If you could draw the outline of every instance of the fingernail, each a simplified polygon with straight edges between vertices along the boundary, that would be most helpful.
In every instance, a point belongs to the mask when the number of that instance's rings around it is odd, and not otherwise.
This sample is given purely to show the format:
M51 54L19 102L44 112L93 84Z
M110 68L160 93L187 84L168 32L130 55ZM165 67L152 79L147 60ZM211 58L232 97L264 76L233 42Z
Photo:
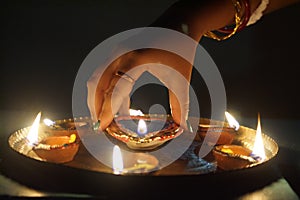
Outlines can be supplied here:
M98 130L100 126L100 120L96 121L98 122L93 123L93 127L92 127L94 131Z
M187 127L189 132L193 132L192 126L191 125L189 121L187 119L186 121Z

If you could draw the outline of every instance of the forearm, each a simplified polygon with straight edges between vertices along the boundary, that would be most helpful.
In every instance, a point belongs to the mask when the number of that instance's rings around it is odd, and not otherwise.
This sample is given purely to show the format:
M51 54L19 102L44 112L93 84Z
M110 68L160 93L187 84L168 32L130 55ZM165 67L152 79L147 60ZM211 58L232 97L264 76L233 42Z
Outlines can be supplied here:
M173 5L160 17L151 25L154 26L158 26L173 29L187 34L194 39L198 41L202 38L201 37L205 32L215 30L230 24L234 22L235 9L232 0L180 0ZM300 0L270 0L267 8L264 12L264 14L269 13L273 11L289 5ZM250 0L250 13L253 13L258 6L261 2L261 0Z
M233 23L235 13L235 9L232 0L180 0L173 5L160 17L154 22L153 26L159 26L173 29L178 31L183 32L182 27L183 24L188 27L188 35L197 41L199 41L201 37L205 32L218 29L225 26ZM260 0L251 0L250 6L251 10L254 10L260 2Z

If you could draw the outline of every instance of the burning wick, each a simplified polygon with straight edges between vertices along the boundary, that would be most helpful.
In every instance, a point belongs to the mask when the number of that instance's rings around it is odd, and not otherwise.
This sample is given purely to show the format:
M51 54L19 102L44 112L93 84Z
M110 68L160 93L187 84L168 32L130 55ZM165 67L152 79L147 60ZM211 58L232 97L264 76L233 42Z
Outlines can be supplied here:
M115 145L113 149L113 173L116 174L121 174L123 170L124 166L123 168L123 160L122 156L121 151L118 145Z
M127 162L125 158L125 164L124 164L122 156L121 151L118 145L115 145L113 149L113 173L117 175L124 174L148 173L153 170L157 169L158 164L158 160L153 156L148 154L140 153L136 153L129 155L127 155Z
M230 113L226 111L225 114L225 116L227 120L230 127L235 129L236 131L238 130L240 126L238 122Z
M137 131L138 135L143 136L148 133L146 122L142 119L140 119L138 123Z
M59 125L58 125L53 121L47 118L43 120L44 124L49 127L57 129L55 128L63 128Z
M130 109L129 111L131 116L144 116L143 112L140 110Z
M28 144L32 146L36 144L38 141L38 132L41 115L41 112L39 112L36 117L31 127L27 136Z
M264 147L262 136L261 129L260 116L258 113L258 121L256 135L253 149L251 155L254 159L261 161L264 161L266 158Z
M49 126L53 126L55 123L55 122L49 119L44 119L43 121L45 125Z

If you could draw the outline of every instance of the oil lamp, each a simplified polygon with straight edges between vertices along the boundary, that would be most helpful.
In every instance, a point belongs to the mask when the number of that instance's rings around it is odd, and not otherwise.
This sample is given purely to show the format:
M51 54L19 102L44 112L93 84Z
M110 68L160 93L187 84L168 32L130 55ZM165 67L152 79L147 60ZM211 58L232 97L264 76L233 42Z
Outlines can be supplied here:
M63 163L71 161L74 157L78 150L79 145L76 139L76 134L66 135L60 136L44 134L46 136L39 140L39 128L41 115L41 111L36 117L30 129L26 138L27 140L27 145L31 146L34 153L43 160L50 162Z
M149 154L145 153L132 153L128 154L123 158L121 151L118 145L115 145L113 149L113 159L112 157L113 163L113 173L117 175L121 174L125 175L126 174L142 174L149 173L157 169L158 165L158 160L153 156Z
M228 170L244 168L253 165L257 164L264 161L266 157L264 147L261 130L260 117L258 114L258 121L254 144L252 150L246 147L239 145L235 144L229 145L219 145L215 146L213 150L213 154L215 158L217 161L218 167L224 170Z
M169 115L156 115L145 114L141 115L119 116L115 117L113 121L106 130L109 135L126 144L130 149L139 150L151 150L156 148L168 141L175 138L183 132L183 128L176 124Z
M78 138L78 134L77 129L79 128L81 129L89 127L87 122L76 122L73 120L54 121L51 120L47 118L42 121L44 122L41 127L41 131L43 131L48 134L54 136L69 136L75 133Z
M212 124L214 125L208 124L200 124L200 126L198 130L198 134L203 141L204 139L208 134L208 143L214 145L215 145L213 142L215 137L219 137L216 143L217 145L226 144L231 144L239 128L240 127L238 122L229 112L225 112L225 116L227 121L228 121L228 124L225 124L225 126L218 124Z

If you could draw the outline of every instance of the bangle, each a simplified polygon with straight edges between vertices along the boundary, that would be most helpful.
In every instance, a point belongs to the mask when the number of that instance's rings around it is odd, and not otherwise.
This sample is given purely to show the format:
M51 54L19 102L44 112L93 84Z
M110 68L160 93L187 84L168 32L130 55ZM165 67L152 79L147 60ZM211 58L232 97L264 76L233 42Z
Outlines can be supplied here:
M249 22L248 20L247 26L255 23L263 16L263 10L264 12L267 7L269 3L269 0L262 0L260 4L257 8L252 14L250 17Z
M242 20L242 22L237 31L238 32L242 30L246 27L248 22L250 18L251 12L249 0L245 0L243 1L244 9L244 16ZM225 27L218 29L219 32L228 33L232 32L233 30L233 29L226 26L227 27Z
M225 40L229 38L233 35L239 30L242 30L246 25L249 19L249 14L244 17L240 16L241 14L241 5L240 1L242 0L233 0L233 4L235 8L236 11L235 16L235 26L233 29L229 29L223 30L222 29L216 30L217 32L222 33L227 33L227 35L222 34L224 35L213 33L215 32L210 31L204 34L205 37L207 37L220 41ZM247 1L245 0L244 0L244 6L248 5L249 6L245 9L245 15L248 12L250 13L249 8L250 10L249 4L245 3ZM248 10L247 12L246 11L247 10ZM248 19L247 17L248 15ZM243 17L243 21L242 19Z

